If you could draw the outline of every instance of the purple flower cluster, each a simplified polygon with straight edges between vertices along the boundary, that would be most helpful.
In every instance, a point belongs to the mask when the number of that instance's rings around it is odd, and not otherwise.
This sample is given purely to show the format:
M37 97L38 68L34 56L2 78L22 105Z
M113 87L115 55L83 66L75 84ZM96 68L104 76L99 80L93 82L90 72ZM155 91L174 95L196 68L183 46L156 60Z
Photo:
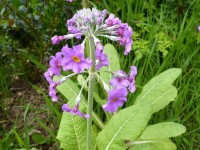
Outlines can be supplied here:
M114 75L114 76L110 81L110 83L113 88L113 90L110 90L108 93L108 100L106 104L104 106L103 104L103 109L111 113L116 112L118 108L119 107L123 105L123 103L127 101L126 97L128 93L128 89L131 93L134 93L136 89L135 84L135 77L137 73L137 68L135 66L131 66L131 69L130 76L129 76L124 72L122 70L118 70Z
M71 70L75 73L79 73L85 70L86 69L90 68L91 64L91 60L88 58L85 59L84 56L84 51L81 45L74 46L73 49L68 47L68 45L66 45L62 48L62 52L58 52L55 56L51 56L50 64L50 68L44 73L44 75L46 79L49 83L50 84L49 89L49 94L52 98L53 101L57 101L56 91L56 87L63 81L58 81L56 82L52 80L53 75L60 76L60 73L62 69L65 71Z
M100 70L104 66L108 66L109 62L107 58L107 55L103 52L104 48L97 37L105 37L111 40L119 42L120 45L125 47L124 55L129 55L127 54L131 51L131 47L133 42L132 37L133 31L131 27L126 23L122 23L120 19L111 14L109 16L106 10L100 11L95 8L89 9L84 8L76 13L71 19L67 21L68 30L70 34L60 36L56 35L51 38L52 44L59 44L61 41L70 39L76 37L74 38L80 39L83 35L85 38L82 43L82 44L74 46L70 49L67 44L62 48L61 52L56 53L56 55L51 57L50 64L50 68L44 73L46 80L50 83L49 90L49 94L52 98L53 101L57 101L56 91L56 87L68 78L68 75L59 81L53 81L52 77L55 75L60 77L61 70L68 71L72 71L74 74L81 73L92 66L92 62L89 58L85 58L84 53L84 47L86 39L93 37L96 48L95 52L96 58L96 70ZM111 91L109 87L103 80L104 87L108 92L108 100L107 104L103 105L103 109L108 112L112 113L117 111L118 107L122 106L127 100L126 98L129 90L132 94L135 90L135 77L137 73L137 70L135 66L132 66L130 76L121 70L118 70L114 75L110 82L112 89ZM80 95L76 98L76 104L73 109L69 107L67 103L62 106L63 111L72 113L81 117L89 118L89 114L84 114L79 111ZM71 2L74 0L65 0ZM83 88L80 91L81 94Z
M124 54L127 55L131 51L131 47L133 42L132 37L133 31L131 27L126 23L122 23L120 19L114 16L114 14L107 15L107 11L106 10L100 11L95 8L89 9L84 8L76 13L71 19L67 21L68 31L72 34L68 34L63 36L57 36L52 37L52 43L55 44L59 44L61 40L69 39L74 37L79 38L84 35L87 39L88 36L93 36L96 40L96 44L100 41L95 37L101 36L106 37L114 41L118 41L119 42L121 46L125 46L125 49Z
M73 2L73 0L65 0L68 2Z

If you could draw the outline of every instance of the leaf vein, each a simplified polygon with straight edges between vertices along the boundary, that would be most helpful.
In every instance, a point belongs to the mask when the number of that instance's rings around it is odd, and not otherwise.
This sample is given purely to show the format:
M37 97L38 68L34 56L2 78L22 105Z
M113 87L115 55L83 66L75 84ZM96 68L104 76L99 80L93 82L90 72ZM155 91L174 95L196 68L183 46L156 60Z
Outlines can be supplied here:
M106 147L106 149L104 150L108 150L108 148L109 148L111 144L114 140L118 134L126 124L135 114L135 112L133 115L129 117L119 129L114 135L112 139L110 141Z

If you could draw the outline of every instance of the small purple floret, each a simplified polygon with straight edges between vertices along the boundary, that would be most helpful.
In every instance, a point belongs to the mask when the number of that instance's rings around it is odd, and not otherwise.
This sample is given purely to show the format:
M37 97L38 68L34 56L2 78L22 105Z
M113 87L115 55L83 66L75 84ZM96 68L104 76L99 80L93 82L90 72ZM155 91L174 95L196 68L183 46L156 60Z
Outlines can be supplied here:
M74 115L79 115L81 117L86 117L84 118L89 119L90 117L90 115L88 114L83 114L79 109L79 105L77 105L73 108L71 109L68 104L63 104L62 106L62 110L66 112L69 112Z
M95 53L96 55L96 70L98 70L104 66L108 66L109 64L109 62L107 58L107 55L104 53L103 52L104 47L102 45L98 44L97 44Z
M66 39L66 37L64 36L59 36L55 35L55 36L51 38L52 44L56 45L57 44L58 44L62 41Z
M68 2L73 2L73 0L65 0Z
M52 98L53 103L54 102L57 101L58 97L57 99L56 91L56 87L61 83L59 81L55 82L53 81L51 77L52 77L53 74L51 68L49 68L44 74L44 75L46 79L49 83L49 94Z
M110 85L115 89L124 88L122 87L127 88L128 88L128 90L132 93L134 93L136 89L135 84L135 77L137 74L137 68L135 66L131 66L131 69L130 76L129 76L124 72L122 70L118 70L115 74L114 76L110 81Z
M55 56L51 56L51 59L49 63L51 67L49 68L51 73L56 75L59 76L60 76L61 67L63 66L61 66L62 62L62 54L63 53L59 52L58 53L57 52Z
M107 25L107 26L111 26L116 25L121 23L121 19L120 21L119 18L115 18L114 14L110 14L108 18L108 19L105 20L105 21Z
M121 89L117 89L109 91L108 93L109 97L108 95L108 100L106 104L104 106L103 104L103 109L108 112L111 113L113 113L117 111L118 107L121 107L127 100L126 95L127 97L128 92L126 88L119 88Z
M129 79L128 81L127 78L128 77L126 73L121 70L118 70L116 73L116 77L112 78L110 81L110 85L114 87L115 88L119 88L128 87L130 83Z
M130 83L129 88L128 88L132 94L133 93L134 93L136 89L135 84L135 77L137 74L137 70L136 66L131 66L131 70L129 79Z

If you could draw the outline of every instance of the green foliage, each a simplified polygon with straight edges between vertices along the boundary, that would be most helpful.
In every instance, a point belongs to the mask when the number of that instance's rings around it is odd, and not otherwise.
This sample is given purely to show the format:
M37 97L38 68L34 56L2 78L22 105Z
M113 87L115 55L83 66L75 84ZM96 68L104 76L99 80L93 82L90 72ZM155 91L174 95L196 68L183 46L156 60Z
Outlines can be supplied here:
M171 85L178 76L180 75L181 71L180 69L172 68L160 74L152 79L144 86L143 90L136 100L136 104L120 111L112 117L104 128L99 134L97 138L97 144L99 149L117 149L121 148L125 149L132 144L134 149L160 149L161 147L165 147L162 149L175 149L174 144L170 141L165 139L176 136L180 135L185 132L185 127L179 124L171 122L161 123L149 126L145 129L150 118L152 114L162 109L169 104L170 101L173 101L177 94L176 88ZM139 141L136 140L158 140L160 141ZM134 147L134 144L140 145ZM133 141L135 142L128 142Z
M145 128L151 116L151 112L150 107L147 106L135 105L124 109L120 111L111 118L104 128L99 134L97 138L97 143L99 150L119 149L126 149L127 145L126 146L125 140L132 140L132 141L136 140Z
M153 109L152 110L153 113L157 112L162 109L172 101L173 101L176 96L177 96L177 92L176 88L171 85L174 80L180 75L181 71L180 69L172 68L174 69L170 69L164 72L150 80L143 88L142 92L141 93L137 98L135 102L136 104L138 103L142 103L143 105L147 105L146 104L152 105Z
M150 54L150 52L149 41L146 41L140 38L139 39L139 34L135 32L133 36L134 41L134 45L132 47L132 51L133 49L135 56L135 60L133 61L137 61L139 60L144 56L142 55L146 55Z
M172 49L173 44L172 40L168 40L170 39L165 33L161 32L160 33L155 35L155 38L159 39L157 40L158 46L157 52L158 51L160 51L162 53L163 57L167 57L165 56L169 53L167 52Z
M107 72L103 72L104 71L110 71L114 72L118 70L120 70L120 66L118 53L117 52L114 46L110 44L106 44L104 47L104 49L105 55L106 53L110 64L108 67L103 67L101 71L102 71L100 74L100 75L105 82L109 85L109 82L112 77L112 74Z
M171 140L167 139L162 139L162 140L146 141L144 142L148 142L143 144L139 144L133 145L133 147L129 150L176 150L176 146Z
M180 135L184 133L186 130L185 126L182 125L177 123L171 122L162 122L164 123L159 123L152 125L148 126L144 131L140 137L139 139L145 140L160 139L175 137Z
M57 130L61 112L59 103L52 103L45 90L46 82L42 79L44 67L38 63L48 66L47 62L50 55L54 55L56 51L60 51L61 46L52 46L49 39L54 35L60 35L66 33L65 23L68 18L81 7L80 2L67 3L64 1L57 1L53 0L47 1L35 0L27 1L22 0L6 1L9 5L2 0L0 3L0 54L1 61L0 66L0 93L1 105L0 138L0 149L16 149L23 148L24 138L24 126L21 120L27 104L31 101L30 109L27 116L28 120L34 121L28 127L37 131L45 137L46 141L44 144L38 142L41 138L31 134L32 140L30 140L29 147L37 147L37 149L58 149L59 146L56 146L54 138ZM150 124L154 124L164 121L174 121L186 125L187 129L187 133L174 139L178 150L199 149L200 145L199 126L200 118L199 116L200 112L199 93L200 89L199 78L199 51L200 35L196 28L200 21L200 0L185 0L165 1L161 0L157 1L153 0L120 0L116 1L112 0L105 0L101 1L91 0L100 10L107 9L132 27L134 31L134 44L132 48L132 53L128 56L123 56L123 48L115 46L119 50L120 64L124 71L128 72L131 65L136 65L138 69L138 74L136 80L137 89L135 93L129 95L129 100L125 107L132 105L141 91L141 87L147 83L152 77L167 69L172 67L181 68L183 73L174 84L179 90L176 101L166 108L153 115ZM33 101L29 98L15 97L19 91L13 92L12 87L16 78L23 78L29 83L41 88L37 94L31 94L31 98L42 94L42 98ZM133 147L142 147L142 150L151 147L156 150L155 145L162 150L175 149L174 144L168 139L153 143L141 144L137 144ZM41 114L42 112L47 114L46 119L38 124L35 120L35 114ZM101 119L105 121L105 116L102 112L101 106L95 103L94 108L97 113L101 115ZM18 49L26 49L28 55L20 55ZM100 92L96 96L95 100L106 97ZM25 6L26 13L18 10L21 5ZM158 49L163 49L163 52L168 54L163 58L163 53ZM158 37L161 34L165 35L160 41ZM73 41L67 43L71 46ZM14 108L18 113L12 112ZM33 105L39 101L39 105ZM173 88L169 84L168 88ZM35 20L39 17L39 20Z
M80 118L79 116L75 116L70 113L66 113L64 112L61 119L60 128L59 127L57 138L60 142L62 148L65 149L83 149L85 148L86 136L86 119L84 118ZM72 107L76 106L75 105L75 100L80 91L79 89L72 80L68 79L66 79L68 80L57 87L58 91L66 98L67 98L69 106ZM81 97L80 111L84 112L86 107L87 107L87 103L85 98L82 94ZM98 116L93 112L92 117L94 122L101 127L102 127L102 124ZM58 77L55 77L54 80L58 80L62 78L62 76Z
M61 147L61 148L66 149L84 149L86 145L85 143L86 143L86 120L85 118L81 118L78 116L74 116L70 113L63 112L63 114L61 120L60 127L58 131L57 139L60 141ZM69 103L68 103L70 107L74 107L75 105L75 100L78 94L79 90L77 86L70 80L70 79L56 88L68 99ZM86 107L82 105L81 104L80 110L83 111L83 109ZM84 97L82 94L82 99L84 99ZM56 77L55 81L57 79Z
M57 138L60 142L60 146L65 150L72 150L70 149L78 150L85 149L86 145L86 120L85 118L81 118L78 116L73 116L72 114L64 112L62 116L62 117L59 130L58 133Z

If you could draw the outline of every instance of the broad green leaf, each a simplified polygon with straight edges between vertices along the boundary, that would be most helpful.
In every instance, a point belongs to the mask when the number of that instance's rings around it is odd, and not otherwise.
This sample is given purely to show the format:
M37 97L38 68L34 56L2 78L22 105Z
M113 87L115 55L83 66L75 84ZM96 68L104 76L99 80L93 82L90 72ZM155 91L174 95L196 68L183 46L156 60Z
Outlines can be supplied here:
M135 104L139 103L146 104L151 104L153 109L152 108L152 113L158 112L158 111L162 109L166 106L172 101L174 101L174 99L177 95L177 91L176 88L171 85L176 78L180 75L181 71L180 69L173 68L164 72L150 80L143 88L142 92L141 93L137 98Z
M125 144L125 140L128 140L133 141L138 138L138 137L142 132L145 128L151 116L151 111L149 106L134 105L134 106L129 107L124 109L120 111L111 118L108 123L104 128L99 134L97 138L97 145L99 150L122 149L126 149L127 145Z
M141 144L133 145L133 147L129 150L176 150L176 145L169 139L162 139L164 140L159 140L149 141L150 143Z
M57 139L60 141L60 147L64 149L65 150L81 150L86 148L86 122L87 122L85 118L80 118L79 116L75 116L69 113L64 112L62 116L62 117L59 130L58 131Z
M152 113L158 112L158 111L162 109L166 106L172 101L174 101L174 100L177 95L177 90L174 86L170 85L162 84L157 84L150 92L143 90L142 92L137 98L138 100L138 97L142 99L141 100L137 102L140 103L144 105L146 104L148 105L152 105ZM145 99L141 97L143 96L145 97ZM143 95L143 93L147 94L145 95ZM142 94L142 96L140 95Z
M75 149L73 150L78 150L85 149L86 145L86 119L84 118L80 118L79 116L75 116L70 113L63 112L62 119L61 118L60 129L59 127L57 138L60 142L61 148L68 150ZM69 79L67 79L67 81L58 86L57 89L68 99L68 103L70 107L74 107L75 104L75 100L78 94L79 90L79 88ZM83 111L85 107L81 104L80 106L80 110ZM53 79L57 80L61 78L61 77L58 78L56 77ZM84 98L82 95L82 99Z
M57 90L61 93L70 101L72 102L68 104L70 105L68 106L72 106L71 107L75 105L75 100L80 90L72 80L68 79L66 80L68 81L66 81L57 87ZM104 126L104 125L98 116L95 112L92 112L92 118L93 120L99 127L101 130ZM81 108L82 108L86 109L87 107L87 102L84 96L82 94L81 96L81 106L80 104ZM55 81L60 79L64 76L56 77L55 75L54 79Z
M159 123L152 125L148 126L144 131L140 137L139 139L145 140L152 139L160 139L174 137L178 136L184 133L186 130L185 126L182 125L177 123L171 122L162 122L164 123Z
M114 71L114 72L118 70L120 70L120 65L119 60L118 53L113 45L109 44L106 44L104 47L104 52L107 56L110 64L108 67L104 67L100 70L105 71L103 70L110 71ZM112 74L107 72L101 72L100 75L105 82L106 83L109 85L109 82L112 77Z
M85 149L86 145L86 122L87 122L85 118L80 118L79 116L75 116L69 113L64 112L62 116L62 117L59 130L58 131L57 139L60 141L61 147L61 148L69 150L73 149L74 150L80 150ZM68 99L68 103L70 107L74 107L75 103L75 100L80 90L79 89L72 80L68 79L67 80L56 88ZM84 112L85 108L86 110L87 104L85 98L82 94L81 97L80 111ZM99 123L99 119L97 115L94 112L92 115L94 121L98 123ZM62 78L62 76L58 77L55 77L54 80L58 80Z

